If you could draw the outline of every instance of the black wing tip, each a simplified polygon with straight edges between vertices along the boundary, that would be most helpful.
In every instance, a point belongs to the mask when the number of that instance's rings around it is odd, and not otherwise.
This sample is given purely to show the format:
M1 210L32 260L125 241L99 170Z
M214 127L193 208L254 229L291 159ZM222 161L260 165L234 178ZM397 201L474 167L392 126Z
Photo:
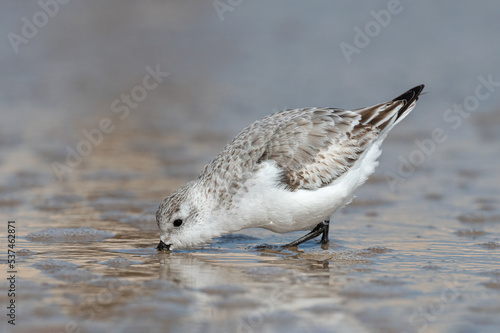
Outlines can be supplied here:
M421 93L425 86L426 85L422 84L411 89L399 96L393 99L393 101L405 101L408 103L406 104L411 104L414 100L418 99L418 97Z
M421 93L425 86L426 85L422 84L411 89L399 96L392 100L393 101L404 101L405 103L404 107L401 108L398 113L398 118L402 116L408 108L410 106L416 101Z

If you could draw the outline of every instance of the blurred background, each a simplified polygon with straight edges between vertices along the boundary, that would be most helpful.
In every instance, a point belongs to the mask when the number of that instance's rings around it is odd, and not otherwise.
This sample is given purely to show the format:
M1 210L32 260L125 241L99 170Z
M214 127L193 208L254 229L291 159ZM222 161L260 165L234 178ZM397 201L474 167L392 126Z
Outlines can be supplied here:
M475 92L479 76L500 81L500 75L495 65L500 51L496 2L443 1L438 3L422 1L385 2L380 4L336 3L317 1L310 3L294 2L200 1L187 3L180 1L147 1L139 3L131 1L71 1L67 3L27 1L5 1L2 6L1 78L2 138L10 144L29 143L35 155L48 150L53 154L66 154L65 146L75 147L84 138L80 130L96 128L100 118L112 118L118 133L131 126L160 134L175 133L189 140L186 151L198 140L206 142L205 134L221 137L222 142L214 146L213 151L218 151L222 144L250 122L281 109L311 106L357 108L387 100L418 84L424 83L429 94L421 100L419 109L403 128L396 129L399 133L455 124L443 120L445 111ZM148 74L146 67L157 67L170 74L138 104L124 121L118 121L112 110L113 101L132 90ZM500 95L496 92L481 102L474 113L491 112L500 102ZM47 166L59 156L45 156ZM470 129L463 125L458 132L462 135ZM202 161L206 162L213 156L211 151Z
M68 322L82 331L162 331L168 321L170 330L219 331L336 330L354 332L497 331L500 287L498 267L500 204L498 192L500 77L499 3L495 1L386 1L372 2L212 0L208 1L52 0L8 1L0 4L0 205L2 220L16 220L23 268L19 325L13 331L68 331ZM339 258L336 251L301 258L300 264L288 262L288 254L274 253L272 265L262 264L262 254L246 247L263 243L280 244L297 237L250 231L245 238L226 239L204 252L159 257L154 249L158 236L153 215L159 202L172 191L197 175L227 142L252 121L283 109L313 106L359 108L390 100L419 83L427 86L414 112L388 135L376 174L358 194L359 200L340 214L331 242L350 256ZM263 320L244 317L263 307L262 301L279 279L284 287L295 285L294 275L303 274L304 294L294 293L285 303L273 303L273 311L259 312ZM326 285L335 285L328 304L306 295L316 293L314 269L320 262ZM113 293L104 305L94 296L108 289L109 277L135 287L133 294ZM460 299L445 300L438 310L431 308L450 284L460 285ZM392 248L393 254L380 259L387 251L370 252L373 262L355 258L375 246ZM100 306L89 320L80 305L87 299ZM238 268L233 276L222 268L229 264ZM358 286L344 275L367 283ZM2 330L14 328L2 319ZM318 244L312 244L309 253L320 249ZM275 265L290 264L276 272ZM339 270L338 259L346 263ZM3 291L2 304L8 301Z

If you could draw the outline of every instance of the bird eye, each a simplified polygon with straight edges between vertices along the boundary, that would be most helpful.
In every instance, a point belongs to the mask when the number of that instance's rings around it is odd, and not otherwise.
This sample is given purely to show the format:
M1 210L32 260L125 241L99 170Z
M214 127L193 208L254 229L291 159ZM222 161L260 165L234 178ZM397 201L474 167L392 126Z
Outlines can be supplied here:
M175 219L173 223L174 227L178 227L182 225L183 221L180 219Z

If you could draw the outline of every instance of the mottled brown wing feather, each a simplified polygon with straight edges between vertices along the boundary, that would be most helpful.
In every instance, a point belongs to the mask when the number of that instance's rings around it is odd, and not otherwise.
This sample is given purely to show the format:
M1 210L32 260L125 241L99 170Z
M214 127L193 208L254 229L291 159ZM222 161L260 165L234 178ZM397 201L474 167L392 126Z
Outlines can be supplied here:
M274 161L283 171L281 179L282 184L291 190L304 189L317 189L329 184L349 169L378 135L380 130L368 124L362 124L363 116L357 112L337 109L304 109L291 119L286 127L277 129L271 139L272 144L269 145L262 158Z
M291 190L304 189L313 190L328 185L352 167L363 153L377 138L381 134L389 130L415 103L424 86L418 86L392 101L352 111L328 108L307 108L282 111L266 117L247 127L227 145L221 153L205 168L200 177L211 191L229 198L243 186L245 180L252 177L254 173L264 161L274 161L282 171L280 180L281 184Z

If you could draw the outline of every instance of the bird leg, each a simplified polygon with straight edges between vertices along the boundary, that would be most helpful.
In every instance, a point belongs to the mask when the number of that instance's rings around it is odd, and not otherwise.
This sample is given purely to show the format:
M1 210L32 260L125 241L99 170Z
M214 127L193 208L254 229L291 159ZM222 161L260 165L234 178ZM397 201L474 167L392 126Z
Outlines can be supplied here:
M321 241L320 241L322 245L330 243L329 242L329 225L330 221L328 220L326 220L321 223L325 226L323 228L323 232L322 236Z
M317 225L311 232L296 240L283 246L285 248L291 247L295 247L305 242L322 234L321 243L322 244L327 244L329 241L328 237L329 227L329 220L325 220Z

